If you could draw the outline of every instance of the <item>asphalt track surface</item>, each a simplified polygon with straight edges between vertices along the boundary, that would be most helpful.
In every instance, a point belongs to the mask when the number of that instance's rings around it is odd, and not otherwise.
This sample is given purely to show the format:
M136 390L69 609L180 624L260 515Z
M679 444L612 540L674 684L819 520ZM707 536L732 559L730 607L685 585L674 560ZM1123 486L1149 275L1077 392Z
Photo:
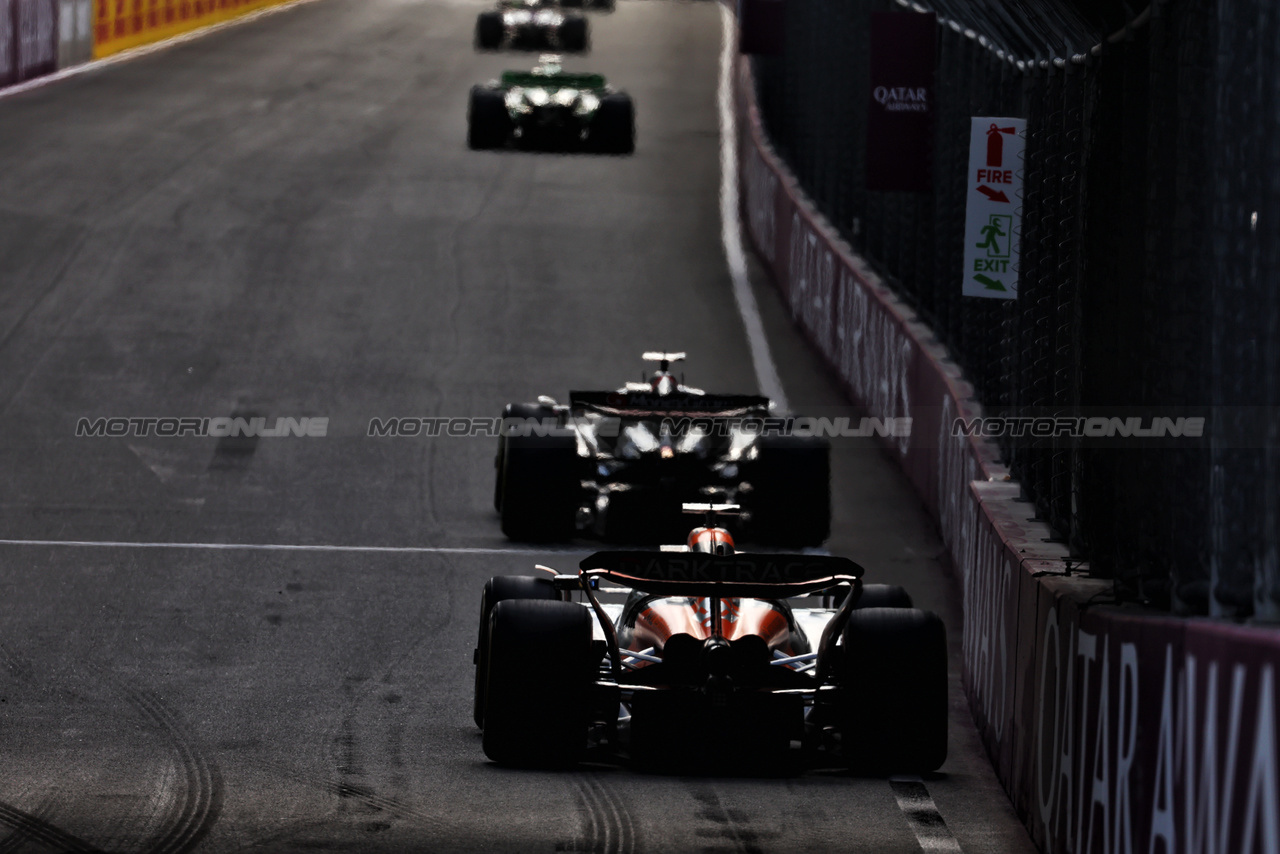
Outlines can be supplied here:
M919 852L921 822L901 784L829 771L778 779L644 775L609 765L556 774L507 770L487 763L470 717L471 659L480 587L487 576L527 570L534 560L570 568L591 543L543 554L503 540L491 507L492 439L367 437L371 417L498 415L504 402L638 379L642 349L688 349L688 381L718 391L754 391L756 381L720 245L717 82L721 14L715 4L622 0L616 14L593 16L595 52L565 66L602 72L634 95L638 111L638 151L632 158L469 152L464 145L467 88L532 58L471 52L475 1L322 0L171 49L0 100L0 602L0 852L29 851L788 851ZM902 478L874 445L842 443L835 453L835 533L828 547L868 565L871 579L901 583L959 632L954 589L937 562L942 547ZM986 765L953 672L951 758L925 785L945 824L934 850L1023 853L1033 850ZM326 438L76 438L80 417L214 417L234 414L330 418ZM797 412L851 414L756 271L753 284L783 385ZM164 548L163 543L319 545L316 549Z

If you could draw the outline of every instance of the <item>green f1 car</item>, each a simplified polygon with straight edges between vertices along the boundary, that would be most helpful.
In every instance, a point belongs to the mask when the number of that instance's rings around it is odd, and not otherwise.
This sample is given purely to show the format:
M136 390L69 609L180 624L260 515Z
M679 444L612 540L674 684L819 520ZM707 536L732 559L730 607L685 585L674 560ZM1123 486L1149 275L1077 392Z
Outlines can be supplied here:
M544 55L531 71L505 71L499 80L471 88L468 116L468 144L473 149L499 148L514 144L519 147L569 151L589 151L613 154L633 153L635 132L634 107L630 96L609 86L602 75L562 71L558 55Z

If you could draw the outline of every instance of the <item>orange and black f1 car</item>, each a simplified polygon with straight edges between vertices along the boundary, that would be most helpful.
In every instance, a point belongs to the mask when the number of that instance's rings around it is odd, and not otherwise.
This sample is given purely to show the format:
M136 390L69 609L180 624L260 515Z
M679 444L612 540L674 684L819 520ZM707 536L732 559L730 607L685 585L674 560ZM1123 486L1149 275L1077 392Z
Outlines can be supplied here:
M939 768L947 750L947 658L944 626L935 614L915 609L902 587L863 583L863 569L847 558L804 554L752 554L736 552L729 532L715 523L715 513L737 510L724 505L688 505L690 511L708 513L707 525L693 529L685 546L657 551L603 551L582 560L578 573L492 578L484 587L477 649L474 713L488 758L503 764L542 767L571 765L585 759L625 759L651 768L684 767L691 761L703 769L772 772L806 765L894 772L921 772Z

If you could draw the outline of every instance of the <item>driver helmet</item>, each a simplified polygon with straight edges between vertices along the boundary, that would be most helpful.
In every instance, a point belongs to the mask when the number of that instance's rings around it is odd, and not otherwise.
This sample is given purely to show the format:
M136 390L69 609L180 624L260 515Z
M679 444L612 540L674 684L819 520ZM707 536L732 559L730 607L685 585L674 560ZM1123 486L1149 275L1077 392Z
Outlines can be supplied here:
M678 385L674 377L669 373L663 371L659 371L654 374L650 381L650 387L655 394L662 396L670 395L677 390Z
M692 530L688 537L687 544L690 552L706 554L725 555L735 554L735 542L727 530L717 527L699 527Z

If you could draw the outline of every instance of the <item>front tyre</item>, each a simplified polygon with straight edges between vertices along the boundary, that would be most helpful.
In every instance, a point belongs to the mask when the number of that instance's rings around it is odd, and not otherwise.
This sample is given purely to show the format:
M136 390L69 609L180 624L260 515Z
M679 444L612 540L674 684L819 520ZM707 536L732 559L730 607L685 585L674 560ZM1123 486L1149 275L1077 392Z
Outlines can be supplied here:
M592 661L592 617L586 608L578 604L560 601L509 600L498 603L490 614L483 749L488 758L501 764L532 767L566 767L581 761L588 741L590 686L599 661Z

